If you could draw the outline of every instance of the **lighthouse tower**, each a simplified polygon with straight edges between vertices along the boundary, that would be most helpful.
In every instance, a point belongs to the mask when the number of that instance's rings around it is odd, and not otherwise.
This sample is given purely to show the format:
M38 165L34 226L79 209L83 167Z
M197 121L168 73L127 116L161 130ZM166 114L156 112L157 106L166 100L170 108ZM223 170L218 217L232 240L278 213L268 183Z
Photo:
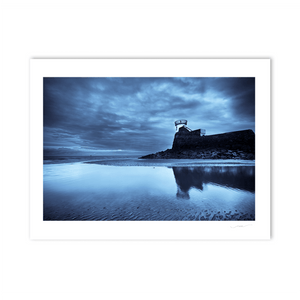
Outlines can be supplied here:
M188 127L187 126L187 120L176 120L175 122L176 132L178 132L179 128L184 127L188 129L190 131Z

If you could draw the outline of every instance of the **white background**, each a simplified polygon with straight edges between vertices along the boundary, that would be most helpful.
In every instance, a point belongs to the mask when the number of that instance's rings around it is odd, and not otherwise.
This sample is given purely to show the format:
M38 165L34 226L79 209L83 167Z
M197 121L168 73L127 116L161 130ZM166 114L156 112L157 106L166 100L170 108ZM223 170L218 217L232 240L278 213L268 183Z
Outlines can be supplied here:
M201 1L131 1L125 2L112 0L104 2L86 0L83 5L78 1L24 1L4 0L1 9L2 19L1 108L2 133L1 142L1 212L2 290L4 299L116 299L266 299L271 297L293 299L299 298L299 219L298 171L297 130L299 92L299 23L300 7L297 1ZM29 233L29 58L96 58L111 57L134 58L144 57L201 58L272 58L272 166L271 241L187 241L183 242L145 241L30 241Z

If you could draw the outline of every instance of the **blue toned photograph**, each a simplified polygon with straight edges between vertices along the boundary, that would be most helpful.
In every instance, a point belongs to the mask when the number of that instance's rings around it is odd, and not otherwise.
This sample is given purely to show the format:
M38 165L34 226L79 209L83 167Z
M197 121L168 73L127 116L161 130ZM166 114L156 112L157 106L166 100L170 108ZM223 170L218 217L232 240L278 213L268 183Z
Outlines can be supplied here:
M113 77L43 77L43 221L50 221L255 221L255 77Z

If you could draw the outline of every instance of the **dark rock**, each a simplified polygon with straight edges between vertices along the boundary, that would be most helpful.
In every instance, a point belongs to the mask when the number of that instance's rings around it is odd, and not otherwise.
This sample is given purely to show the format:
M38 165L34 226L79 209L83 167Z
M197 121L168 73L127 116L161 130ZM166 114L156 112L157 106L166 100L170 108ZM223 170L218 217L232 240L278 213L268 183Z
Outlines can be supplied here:
M169 149L152 154L140 157L140 159L195 159L240 159L255 160L255 133L251 130L247 130L231 132L207 136L199 136L197 130L190 132L183 127L181 127L174 137L172 149Z

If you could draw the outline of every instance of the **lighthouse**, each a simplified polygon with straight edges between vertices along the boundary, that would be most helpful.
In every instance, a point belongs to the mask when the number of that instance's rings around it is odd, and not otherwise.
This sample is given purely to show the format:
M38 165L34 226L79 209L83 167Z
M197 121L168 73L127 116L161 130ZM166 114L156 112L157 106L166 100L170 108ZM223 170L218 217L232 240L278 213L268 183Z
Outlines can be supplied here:
M178 132L182 127L186 130L182 130L185 131L187 133L193 133L191 134L196 135L205 136L206 132L206 130L204 129L191 130L191 129L187 127L187 120L176 120L175 122L176 132Z
M176 132L180 131L179 130L179 128L184 127L188 129L190 131L187 126L187 120L176 120L175 122Z

